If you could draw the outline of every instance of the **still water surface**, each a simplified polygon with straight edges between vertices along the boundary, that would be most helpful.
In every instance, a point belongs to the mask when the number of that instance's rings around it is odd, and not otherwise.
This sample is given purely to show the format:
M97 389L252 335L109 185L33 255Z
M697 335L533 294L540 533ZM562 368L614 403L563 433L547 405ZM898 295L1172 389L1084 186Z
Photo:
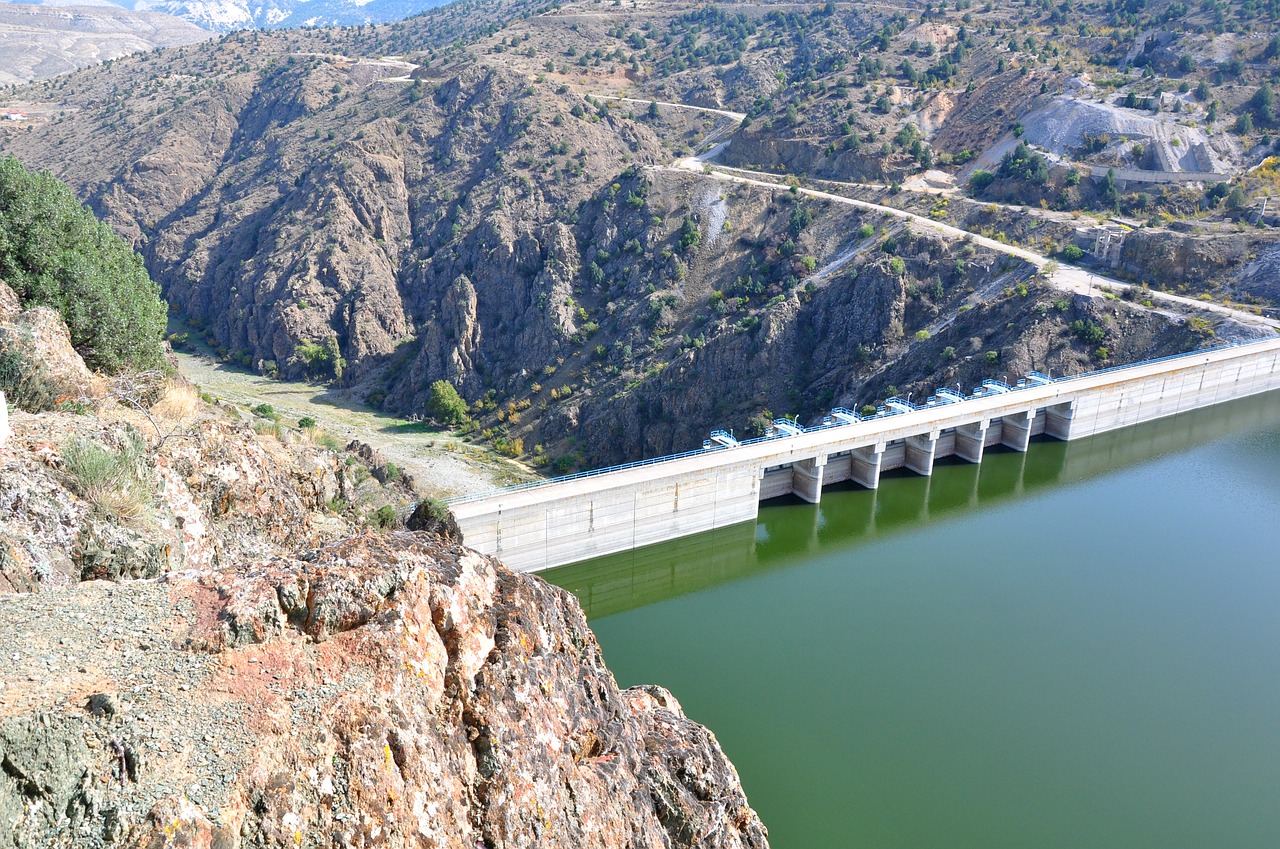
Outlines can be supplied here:
M711 727L735 764L776 848L968 849L1280 847L1280 396L1276 393L1074 443L1035 442L1029 453L991 452L980 466L939 465L932 478L887 475L878 491L827 488L820 506L792 503L765 506L757 522L556 570L544 576L579 595L620 684L660 683L673 691L691 717Z

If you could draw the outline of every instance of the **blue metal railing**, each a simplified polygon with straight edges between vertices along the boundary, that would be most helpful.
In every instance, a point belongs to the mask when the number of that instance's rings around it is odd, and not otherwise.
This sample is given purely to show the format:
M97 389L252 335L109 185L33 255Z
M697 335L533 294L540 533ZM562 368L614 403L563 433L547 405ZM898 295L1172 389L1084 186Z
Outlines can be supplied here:
M988 396L997 392L1001 394L1044 385L1063 383L1094 376L1204 355L1272 340L1262 339L1255 342L1233 343L1072 375L1053 377L1033 371L1013 386L996 379L985 379L973 394L965 396L955 390L939 389L936 394L957 396L964 401ZM484 492L453 497L446 500L446 504L456 504L485 499L503 493L511 493L553 484L583 479L707 454L724 446L716 444L694 450L507 486ZM844 407L833 408L832 412L853 417L853 421L844 422L827 415L820 424L804 427L790 419L776 419L773 427L787 430L745 440L735 440L738 446L747 446L785 437L837 427L846 427L923 408L902 398L894 397L886 400L873 416L862 416ZM732 436L723 430L714 430L711 435Z
M1101 369L1052 379L1054 383L1071 381L1103 374L1165 362L1192 357L1268 341L1268 339L1261 339L1254 342L1224 344L1210 348L1198 349L1193 351L1156 358L1135 363L1112 366Z

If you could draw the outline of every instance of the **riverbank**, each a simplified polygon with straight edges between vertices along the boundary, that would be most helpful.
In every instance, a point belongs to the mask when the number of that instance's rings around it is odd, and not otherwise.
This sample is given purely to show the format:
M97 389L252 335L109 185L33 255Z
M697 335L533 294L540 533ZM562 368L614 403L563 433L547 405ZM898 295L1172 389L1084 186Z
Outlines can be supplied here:
M486 447L473 444L451 432L385 414L325 386L272 379L218 362L199 353L181 352L176 354L181 374L211 397L249 409L266 402L289 424L295 426L300 418L309 417L344 444L354 439L369 444L395 465L412 475L419 493L442 498L485 491L536 478L537 474L524 465L497 455Z

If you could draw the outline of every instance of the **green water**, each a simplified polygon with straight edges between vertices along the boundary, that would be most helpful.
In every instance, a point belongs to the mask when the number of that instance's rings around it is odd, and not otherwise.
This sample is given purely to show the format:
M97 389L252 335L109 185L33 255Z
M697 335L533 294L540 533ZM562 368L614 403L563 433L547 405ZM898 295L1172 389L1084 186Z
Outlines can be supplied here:
M777 848L874 847L878 849L1280 847L1280 393L1074 443L1035 442L1028 454L990 453L981 466L941 465L932 477L887 476L877 492L830 487L819 505L771 504L750 524L556 570L544 576L579 595L620 684L658 682L673 691L691 717L711 727L733 761Z

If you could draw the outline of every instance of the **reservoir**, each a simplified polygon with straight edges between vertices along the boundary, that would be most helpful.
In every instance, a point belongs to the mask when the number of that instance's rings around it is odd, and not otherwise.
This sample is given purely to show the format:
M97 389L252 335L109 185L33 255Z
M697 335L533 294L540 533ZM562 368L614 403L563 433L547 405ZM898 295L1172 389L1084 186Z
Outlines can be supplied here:
M658 683L673 691L690 717L711 727L732 760L777 849L872 847L879 849L1276 847L1280 837L1280 393L1271 393L1071 443L1036 440L1026 454L990 450L981 465L939 464L931 477L887 473L877 491L830 486L818 506L784 500L762 507L758 521L542 573L579 597L619 684Z

